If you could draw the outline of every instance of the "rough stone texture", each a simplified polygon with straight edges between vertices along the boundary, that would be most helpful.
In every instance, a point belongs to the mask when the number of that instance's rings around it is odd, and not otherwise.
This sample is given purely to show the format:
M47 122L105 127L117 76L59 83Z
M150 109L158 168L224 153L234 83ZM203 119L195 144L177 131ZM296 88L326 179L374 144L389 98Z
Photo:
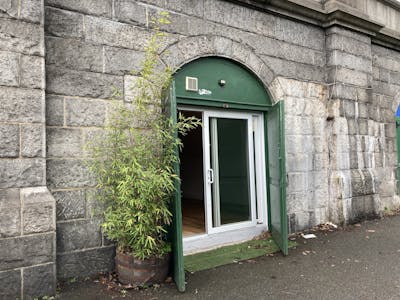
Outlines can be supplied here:
M393 81L389 89L385 86L387 78L379 68L379 61L385 61L383 52L374 54L374 47L367 36L333 26L328 32L327 43L328 50L335 49L328 58L329 64L335 66L329 70L328 81L332 83L331 92L331 105L340 108L335 112L331 111L335 118L331 123L333 134L330 140L333 167L341 172L335 172L331 173L330 219L337 222L351 222L380 213L385 205L392 207L392 202L385 202L382 198L389 194L398 201L395 190L391 187L395 186L396 179L392 174L393 170L384 165L388 163L395 167L397 159L392 155L393 159L383 161L382 156L390 155L394 149L389 151L390 139L394 142L394 118L396 107L390 99L387 105L382 101L385 97L381 94L390 94L395 88L396 81ZM356 60L354 56L360 57Z
M114 259L109 259L115 257L115 249L112 245L107 247L104 247L82 251L61 254L57 255L57 278L61 279L65 279L77 276L83 277L102 272L107 272L114 269Z
M11 52L0 51L0 83L1 85L12 86L18 86L19 84L19 73L18 75L19 67L19 61L20 57L19 54Z
M267 65L271 67L276 73L278 75L291 78L295 78L299 77L304 78L304 80L314 81L319 82L324 82L325 78L325 72L324 68L312 66L305 64L301 64L293 62L289 62L283 59L278 59L278 58L263 56L264 60Z
M57 250L59 253L90 248L100 247L102 244L102 238L100 224L99 220L92 220L86 221L78 221L58 222L57 227Z
M374 193L373 178L371 173L370 173L366 170L361 171L359 170L353 170L355 171L351 171L352 182L351 183L352 195L356 197L359 196L365 195L369 195Z
M20 193L18 189L0 189L0 238L12 237L20 235L21 231L21 210Z
M24 217L24 227L23 229L25 234L45 232L54 229L53 220L54 220L53 215L54 210L53 203L49 203L44 205L31 205L25 206L23 211Z
M45 0L45 5L47 5L66 9L68 10L77 11L94 15L98 15L106 17L111 18L112 12L112 0L89 0L85 1L77 0L68 1L60 0Z
M100 127L105 125L107 104L106 101L89 99L75 99L67 98L65 101L66 125L69 126L96 126Z
M135 1L125 0L116 0L114 6L115 4L115 17L116 19L125 23L129 23L139 25L147 25L148 21L149 21L146 16L146 10L148 7L142 4Z
M12 271L8 271L0 272L0 299L21 299L21 271L19 270L10 270Z
M7 87L0 86L0 122L25 122L23 123L44 122L44 114L42 114L42 104L44 100L44 95L42 91L38 90L30 89L26 89Z
M327 33L332 33L326 37L326 44L329 49L334 50L339 50L349 54L356 55L359 57L371 58L371 47L367 37L360 41L346 35L340 35L340 32L337 32L332 29L327 31Z
M83 36L83 15L73 12L58 9L50 8L46 8L45 11L45 26L46 33L56 36L71 37L77 38Z
M53 192L53 195L56 200L57 206L57 221L64 220L81 219L86 217L86 211L85 190L73 190L71 191L65 191Z
M104 98L102 99L112 98L116 90L122 91L122 77L105 74L79 71L50 66L46 69L47 82L47 91L50 93L60 94L72 96L91 97L96 98Z
M0 4L0 8L2 12L6 13L8 16L13 17L17 17L18 15L18 2L15 0L3 0Z
M35 56L28 56L22 55L20 63L21 67L20 74L20 85L24 87L29 88L44 89L45 85L44 66L44 58Z
M276 57L286 60L293 61L301 63L310 64L314 64L321 67L325 66L325 59L324 52L311 49L300 46L295 45L282 41L276 40L272 38L265 38L261 39L256 35L249 35L247 38L250 44L256 46L260 54L269 56Z
M149 32L142 28L122 23L95 17L87 17L85 20L85 29L84 33L87 40L93 43L137 50L143 50L146 43L150 35Z
M352 85L366 87L371 84L371 79L372 78L368 77L368 74L345 68L341 66L333 68L332 69L328 75L328 81L331 82L335 82L346 83Z
M340 51L336 50L334 50L328 54L327 61L327 66L336 65L337 61L340 61L342 66L347 68L356 70L361 71L366 73L370 73L373 71L371 70L372 66L370 60L359 55L355 55Z
M51 262L50 264L42 265L23 269L23 283L24 281L23 291L24 299L36 299L45 296L54 295L56 290L56 277L55 264Z
M0 239L0 269L4 270L17 268L31 266L50 262L54 262L55 245L54 240L54 233L48 233L46 234L18 237L11 239Z
M45 159L0 159L0 188L26 187L33 186L41 186L45 185Z
M45 136L45 88L43 8L43 0L2 0L0 6L0 159L0 299L32 299L36 296L55 294L55 201L46 187ZM48 272L45 267L37 266L48 262L53 268Z
M379 70L379 77L374 76L372 94L367 113L373 120L368 122L368 130L372 122L377 123L377 129L373 132L376 136L374 145L367 148L369 152L365 159L375 161L375 167L374 172L375 176L374 185L375 192L379 197L374 197L375 210L390 209L397 206L398 194L397 188L398 184L397 171L397 159L398 155L396 147L396 126L393 118L399 104L398 97L400 90L400 79L398 75L400 70L398 62L400 56L399 52L376 45L372 45L372 62L373 68ZM390 82L389 89L386 85L386 79ZM371 145L371 140L368 144ZM385 75L388 75L388 79Z
M82 139L82 129L60 128L56 128L47 128L47 157L76 157L81 155L82 151L83 144Z
M12 19L4 19L0 18L0 32L2 33L0 36L0 49L2 50L28 54L31 55L44 55L43 31L40 27L35 24L27 23Z
M20 130L18 125L0 124L0 138L1 142L0 147L0 157L18 157L19 155L19 130Z
M85 71L99 72L103 72L103 47L93 45L73 39L52 38L48 37L46 40L46 65L56 65L61 67Z
M137 51L128 49L124 49L106 46L104 49L104 72L119 75L124 74L137 73L140 69L141 65L140 64L144 57L144 53Z
M47 183L50 188L71 188L92 186L96 185L94 179L90 176L88 168L84 160L74 159L51 159L47 161Z
M64 97L59 96L55 95L51 95L47 94L46 97L46 125L51 126L63 126L64 124Z
M48 188L25 188L21 190L21 197L23 208L23 233L26 234L39 233L53 231L55 230L55 202L53 197L47 189Z
M27 21L31 22L38 23L42 22L43 12L42 6L43 2L43 0L39 1L39 6L37 0L21 0L21 7L20 18Z
M36 157L44 157L45 128L44 128L43 124L32 124L28 125L21 125L21 154L23 157L27 157L31 158Z

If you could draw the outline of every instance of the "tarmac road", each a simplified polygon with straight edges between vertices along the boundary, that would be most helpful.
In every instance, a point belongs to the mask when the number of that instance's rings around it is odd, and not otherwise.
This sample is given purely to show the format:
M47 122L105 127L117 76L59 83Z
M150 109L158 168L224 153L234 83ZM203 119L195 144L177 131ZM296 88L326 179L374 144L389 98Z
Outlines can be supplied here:
M296 239L299 244L295 249L290 250L289 256L285 257L279 254L272 257L264 257L194 273L187 276L187 290L184 294L177 292L173 284L164 284L157 288L150 288L145 290L111 291L104 285L90 280L62 286L61 293L55 298L68 300L79 299L336 299L400 299L400 215L381 219L363 222L358 226L352 226L333 232L316 232L317 238L306 240L301 237Z

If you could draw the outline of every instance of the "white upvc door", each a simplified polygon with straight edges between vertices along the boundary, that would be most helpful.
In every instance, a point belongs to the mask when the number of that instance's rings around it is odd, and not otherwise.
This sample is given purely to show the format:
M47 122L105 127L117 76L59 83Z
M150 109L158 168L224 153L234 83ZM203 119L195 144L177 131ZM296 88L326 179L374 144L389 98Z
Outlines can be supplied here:
M262 113L254 112L245 112L214 110L207 108L202 109L193 107L179 107L186 111L202 111L203 151L204 197L205 213L205 234L195 235L183 238L183 246L185 255L251 239L268 229L267 210L267 203L265 157L264 117Z
M206 222L206 229L209 234L233 230L241 228L255 226L262 210L257 209L257 195L255 162L257 158L254 149L254 118L252 113L214 111L203 111L203 132L204 166L204 179ZM258 121L262 120L261 116L257 114Z

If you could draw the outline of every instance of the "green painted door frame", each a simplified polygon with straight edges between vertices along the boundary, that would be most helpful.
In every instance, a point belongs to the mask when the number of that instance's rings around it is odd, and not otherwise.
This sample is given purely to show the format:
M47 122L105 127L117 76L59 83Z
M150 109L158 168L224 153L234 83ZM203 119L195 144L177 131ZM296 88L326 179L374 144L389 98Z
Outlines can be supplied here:
M175 192L172 200L171 211L173 215L172 224L169 234L172 247L172 274L178 290L181 292L185 292L185 279L183 255L182 225L181 193L181 186L179 180L175 180ZM177 103L175 95L175 85L173 81L166 96L166 100L167 104L166 107L169 111L165 112L170 115L173 123L177 123ZM174 166L174 172L180 177L180 170L178 162ZM177 147L175 150L176 155L179 155L179 150ZM176 138L179 133L176 132Z
M265 147L267 190L268 224L274 238L285 256L288 254L286 206L286 186L284 134L284 115L283 100L273 105L269 95L260 81L249 71L239 64L223 58L208 57L196 60L186 65L175 74L174 82L171 86L169 98L171 103L170 108L174 122L177 116L177 105L189 105L195 107L201 107L264 112L265 132ZM173 202L173 210L174 218L172 230L172 243L174 255L173 269L174 279L180 292L185 290L184 264L182 238L182 220L180 183L177 181L175 198ZM186 91L186 77L198 78L198 91ZM179 175L179 165L177 164L174 169ZM277 212L271 215L271 211Z
M266 157L268 177L267 181L268 191L268 216L269 228L275 241L278 245L284 255L288 255L288 229L287 222L286 199L286 189L285 146L284 107L284 102L280 101L272 107L266 114L265 122L266 142L267 147L266 152Z

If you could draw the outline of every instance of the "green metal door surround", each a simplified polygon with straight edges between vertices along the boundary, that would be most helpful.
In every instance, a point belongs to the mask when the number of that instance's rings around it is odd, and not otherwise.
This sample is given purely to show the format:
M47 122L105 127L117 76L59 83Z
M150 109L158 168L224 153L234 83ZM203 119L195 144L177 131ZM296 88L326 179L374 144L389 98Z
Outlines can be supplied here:
M187 64L175 74L169 97L170 103L171 115L176 121L177 111L177 105L185 105L214 108L264 112L266 152L265 151L266 163L268 224L274 238L284 255L288 254L286 207L286 187L284 133L284 114L282 101L273 106L271 98L258 78L244 67L228 59L216 57L207 57L195 60ZM185 291L185 282L183 258L182 229L181 195L179 181L177 181L175 198L173 202L173 212L174 216L172 237L174 264L173 276L179 291ZM187 90L187 77L197 79L197 89L192 91ZM176 169L179 173L179 164Z
M185 292L185 279L183 255L182 228L181 190L180 180L175 180L175 193L172 200L171 211L173 215L172 225L169 234L172 247L172 274L178 290L181 292ZM166 104L167 114L171 116L173 122L176 123L177 119L177 104L175 96L175 86L173 81L165 98ZM180 171L179 164L175 164L174 169L175 174L180 175ZM177 156L179 149L175 149Z
M269 228L274 239L282 251L284 255L288 255L288 241L287 237L288 233L286 211L286 182L284 132L284 106L283 101L279 101L267 114L266 120L267 134L267 141L268 149L267 153L268 157L269 185Z
M207 57L190 62L177 72L175 76L176 94L178 104L185 104L212 107L219 107L227 109L240 109L260 111L266 111L272 104L271 99L261 82L249 71L238 64L226 59L213 57ZM198 91L186 91L186 77L198 78Z

